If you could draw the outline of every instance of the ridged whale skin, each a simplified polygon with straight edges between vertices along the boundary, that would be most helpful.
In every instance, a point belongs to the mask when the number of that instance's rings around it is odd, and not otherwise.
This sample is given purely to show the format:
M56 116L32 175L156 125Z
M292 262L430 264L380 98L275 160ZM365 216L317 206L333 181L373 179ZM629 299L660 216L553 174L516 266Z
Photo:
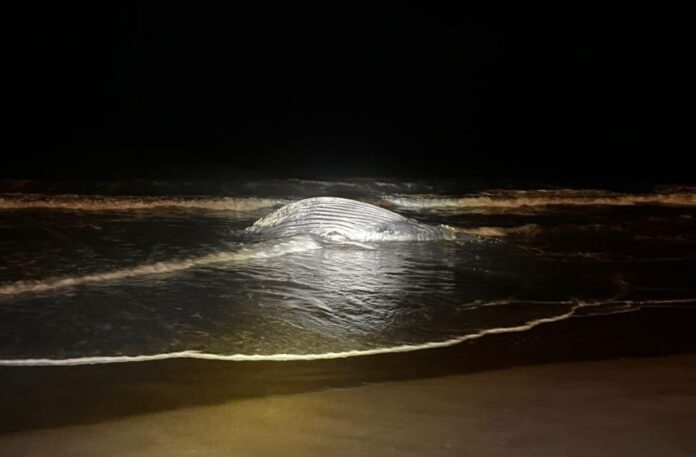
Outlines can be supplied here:
M247 232L274 237L312 234L333 241L351 241L366 242L389 241L425 241L455 239L455 234L452 228L445 226L430 226L405 217L388 210L366 203L337 197L317 197L297 201L284 206L257 221L246 229Z

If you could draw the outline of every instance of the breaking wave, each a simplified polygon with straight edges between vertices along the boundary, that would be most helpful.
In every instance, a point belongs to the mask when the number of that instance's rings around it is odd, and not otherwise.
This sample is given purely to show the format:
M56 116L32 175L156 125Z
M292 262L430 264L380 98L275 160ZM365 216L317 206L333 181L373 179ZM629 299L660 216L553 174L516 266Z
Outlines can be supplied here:
M272 242L264 242L230 251L219 252L192 258L158 262L104 272L78 276L51 278L33 281L20 281L0 286L0 295L10 296L28 293L38 293L77 286L120 280L148 275L170 274L198 267L219 263L238 262L246 260L276 257L287 254L321 248L321 244L312 237L308 236L298 236Z
M561 206L624 206L647 205L684 206L696 206L696 192L690 191L679 191L644 194L634 194L620 193L596 190L517 190L515 191L493 191L459 197L441 197L434 195L419 195L385 196L384 200L393 205L406 208L500 208L504 209L530 207Z
M199 209L215 211L251 211L283 205L291 201L286 199L246 197L220 197L216 198L194 197L146 197L124 196L119 197L105 196L63 195L17 194L0 196L0 210L29 209L47 209L89 211L114 211L137 210L174 209Z
M510 235L527 235L532 234L540 230L540 226L536 224L526 224L521 226L509 227L483 226L479 227L457 227L453 229L457 232L469 235L484 237L506 237Z
M434 194L390 194L359 199L363 201L373 201L380 205L410 209L499 209L532 208L555 206L624 206L647 205L670 206L696 206L696 191L690 188L662 189L655 193L622 193L597 190L495 190L457 197ZM110 211L176 209L198 209L214 211L232 211L243 212L282 206L297 200L292 198L254 197L177 197L84 195L72 194L2 194L0 198L0 210L31 209L46 209L84 211Z

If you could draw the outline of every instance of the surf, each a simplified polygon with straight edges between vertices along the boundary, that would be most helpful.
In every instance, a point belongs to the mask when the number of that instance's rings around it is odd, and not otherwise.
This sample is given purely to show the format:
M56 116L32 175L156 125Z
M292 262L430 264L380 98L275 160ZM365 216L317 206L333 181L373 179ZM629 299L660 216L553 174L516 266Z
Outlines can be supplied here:
M144 264L128 268L77 276L52 278L33 281L20 281L0 286L0 296L9 296L30 293L39 293L83 285L118 281L146 275L170 274L216 263L229 263L271 257L321 248L321 241L341 242L365 248L374 248L360 243L384 241L422 241L455 239L456 231L448 226L430 226L374 205L347 199L331 197L316 197L287 204L257 221L245 230L246 235L262 236L262 240L249 239L249 244L237 250L212 253L198 257Z
M399 208L422 209L460 209L472 212L479 210L511 210L525 208L535 208L540 209L558 206L664 206L689 207L696 206L696 192L689 190L667 190L655 193L637 194L592 190L560 189L556 190L518 190L492 191L467 195L459 197L428 194L393 195L382 197L386 202Z
M116 196L95 195L91 196L67 194L54 195L44 194L6 194L0 196L0 210L23 210L34 209L97 212L120 211L149 211L166 209L173 210L196 210L219 211L248 212L275 207L288 203L288 199L247 197L158 197Z
M288 254L321 248L321 244L310 236L297 236L275 242L265 242L233 250L217 252L201 256L139 265L132 267L84 275L49 278L43 280L27 281L20 281L0 286L0 296L11 296L29 293L39 293L85 285L112 282L149 275L163 275L176 273L199 267L223 263L236 263L256 259L270 258Z

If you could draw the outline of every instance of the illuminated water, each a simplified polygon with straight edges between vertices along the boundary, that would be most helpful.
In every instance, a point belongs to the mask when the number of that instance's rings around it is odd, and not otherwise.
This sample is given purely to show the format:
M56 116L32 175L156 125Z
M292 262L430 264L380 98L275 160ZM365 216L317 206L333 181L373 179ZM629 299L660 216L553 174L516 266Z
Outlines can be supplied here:
M361 179L333 182L291 180L236 183L74 183L4 182L0 199L0 359L3 364L85 363L182 356L260 359L325 358L434 347L502 331L522 331L545 322L599 313L627 313L645 306L668 308L696 305L696 188L658 188L627 191L504 187L452 181L406 182ZM462 236L455 240L412 242L354 243L328 242L311 234L252 240L243 229L284 204L312 196L339 196L376 204L427 224L453 226Z

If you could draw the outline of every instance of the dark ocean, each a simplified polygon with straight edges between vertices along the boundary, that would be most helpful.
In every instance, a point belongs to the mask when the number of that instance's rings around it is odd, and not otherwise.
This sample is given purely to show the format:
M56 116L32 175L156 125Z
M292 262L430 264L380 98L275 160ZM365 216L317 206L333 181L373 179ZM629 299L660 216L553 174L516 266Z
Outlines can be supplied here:
M236 182L79 182L5 181L0 184L0 365L67 365L185 357L237 360L288 360L333 358L410 351L451 345L499 332L523 332L544 323L600 314L630 313L643 308L677 309L696 306L696 187L661 186L605 189L458 180L427 181L360 178L324 181L306 180L267 180ZM244 229L287 203L316 196L334 196L366 202L433 226L443 224L462 236L455 239L435 241L329 242L312 234L261 240L250 238Z

